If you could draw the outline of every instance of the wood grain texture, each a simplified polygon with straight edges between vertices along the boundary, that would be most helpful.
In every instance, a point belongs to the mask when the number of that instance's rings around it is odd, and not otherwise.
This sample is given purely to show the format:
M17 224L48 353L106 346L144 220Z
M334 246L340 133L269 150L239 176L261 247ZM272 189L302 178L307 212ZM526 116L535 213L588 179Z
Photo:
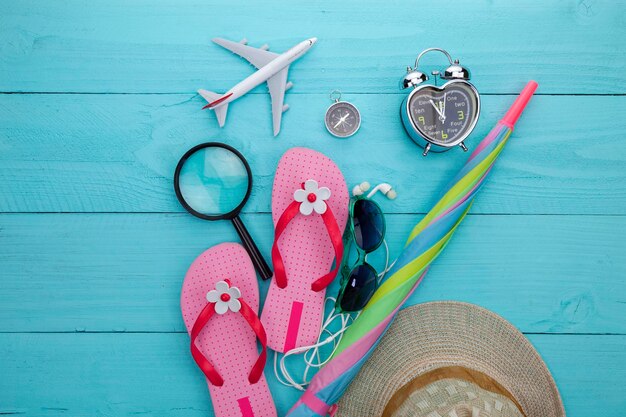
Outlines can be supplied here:
M211 224L188 215L140 215L114 214L52 215L0 215L0 261L4 278L0 283L0 332L47 331L185 331L179 308L180 287L187 267L206 248L223 241L238 241L233 228L225 222ZM626 333L626 304L623 288L616 278L626 276L626 254L623 250L623 237L626 232L626 216L469 216L408 305L428 300L454 299L477 303L498 312L527 332L572 333ZM387 220L391 259L398 254L410 228L421 217L417 215L390 215ZM265 256L269 256L272 234L271 215L247 215L244 219ZM384 259L382 251L372 256L371 262L382 269ZM336 282L328 295L338 292ZM267 291L268 282L262 282L262 291Z
M396 93L398 80L420 51L433 45L444 46L472 70L476 84L484 93L516 93L516 82L537 79L544 93L626 94L626 79L621 75L626 63L626 54L622 46L626 4L623 0L603 1L586 0L515 2L505 1L446 1L431 5L410 0L383 2L373 0L340 2L326 0L305 4L276 0L272 2L171 0L161 2L116 0L102 3L85 1L43 2L33 1L0 2L0 38L4 39L0 64L0 91L143 92L193 92L201 87L223 92L252 71L229 53L210 43L211 37L220 36L237 41L246 36L256 47L268 42L272 49L281 52L305 38L316 36L321 39L308 56L295 64L291 76L297 92L329 91L338 87L347 92ZM433 57L423 63L442 68L442 57Z
M388 181L396 187L400 197L388 210L401 213L425 212L429 210L439 192L468 157L459 148L426 159L402 129L398 113L402 97L393 95L354 95L345 97L360 107L363 117L362 130L350 140L338 140L327 133L323 124L324 111L330 102L326 94L290 96L292 108L284 117L282 132L278 138L272 138L268 95L245 97L231 106L226 127L220 130L213 115L201 110L204 101L197 95L0 95L0 212L183 212L172 191L172 176L180 155L195 144L211 140L223 141L238 147L249 160L254 174L255 186L245 212L269 212L273 174L280 156L292 146L308 146L331 156L344 172L348 183ZM626 97L539 96L534 98L472 210L476 213L571 214L626 214L626 147L618 145L626 128ZM486 96L483 101L483 114L467 146L474 147L500 118L514 99L509 96ZM523 88L521 80L515 89Z
M204 378L188 353L188 335L183 334L0 334L0 355L3 361L3 376L0 380L0 414L44 417L65 415L88 416L126 416L146 414L157 417L205 417L212 414L212 407ZM568 417L622 417L625 404L622 382L626 376L626 336L531 335L530 340L543 356L561 390ZM298 397L298 392L278 385L268 365L266 372L279 413L283 416Z
M434 4L413 1L325 0L304 4L284 1L114 0L99 3L79 0L45 2L0 0L0 415L51 416L213 416L205 382L190 357L178 300L182 278L191 261L208 246L237 238L230 224L203 222L183 212L172 191L172 173L180 155L197 143L216 139L237 146L250 160L256 185L243 217L264 254L268 255L273 233L269 209L274 169L280 156L292 146L309 146L336 159L349 183L390 181L400 194L396 201L381 203L388 216L388 237L392 258L400 251L410 227L426 212L467 155L457 150L424 158L402 130L397 111L405 93L398 89L398 80L421 49L442 46L472 70L472 81L483 94L482 116L468 144L473 148L501 116L528 79L538 80L540 87L463 225L408 304L450 298L479 304L504 316L528 335L554 374L569 417L622 417L626 408L623 382L626 378L626 147L622 146L626 123L626 49L626 0L445 1ZM273 51L282 51L306 37L317 36L321 41L288 74L295 87L285 97L290 106L279 138L272 138L269 98L263 85L230 107L226 128L218 129L214 115L200 110L204 102L194 93L200 87L223 92L254 71L245 62L209 42L215 35L237 40L246 36L254 47L267 42ZM362 111L363 125L357 137L341 141L328 136L322 123L330 91L337 88ZM278 383L267 366L267 376L281 416L299 395ZM442 57L431 55L424 60L424 70L442 69ZM382 253L376 253L372 263L382 265Z

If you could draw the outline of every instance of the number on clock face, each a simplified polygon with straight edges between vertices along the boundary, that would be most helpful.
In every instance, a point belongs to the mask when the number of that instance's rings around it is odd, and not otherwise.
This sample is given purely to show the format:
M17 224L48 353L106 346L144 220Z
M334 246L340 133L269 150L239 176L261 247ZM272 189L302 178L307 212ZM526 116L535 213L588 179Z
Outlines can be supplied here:
M453 83L440 90L429 86L416 91L411 97L409 104L409 110L411 118L415 126L422 135L435 143L447 145L454 143L463 137L472 126L472 122L478 105L476 96L470 87L462 83Z

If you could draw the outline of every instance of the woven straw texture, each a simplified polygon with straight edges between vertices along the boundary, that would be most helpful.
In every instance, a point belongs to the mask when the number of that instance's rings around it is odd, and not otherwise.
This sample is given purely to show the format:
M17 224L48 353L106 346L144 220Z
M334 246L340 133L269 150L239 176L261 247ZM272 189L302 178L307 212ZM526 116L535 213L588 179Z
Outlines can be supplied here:
M346 391L339 404L337 417L379 417L395 392L416 377L437 368L452 366L460 366L484 373L502 385L521 406L526 417L563 417L565 413L557 387L544 362L529 341L514 327L500 316L472 304L446 301L426 303L410 307L401 311L375 351ZM417 408L414 417L422 416Z
M396 417L413 417L417 415L431 417L524 417L513 402L506 397L483 389L472 383L454 379L444 379L435 382L422 389L413 392L406 400L391 416Z

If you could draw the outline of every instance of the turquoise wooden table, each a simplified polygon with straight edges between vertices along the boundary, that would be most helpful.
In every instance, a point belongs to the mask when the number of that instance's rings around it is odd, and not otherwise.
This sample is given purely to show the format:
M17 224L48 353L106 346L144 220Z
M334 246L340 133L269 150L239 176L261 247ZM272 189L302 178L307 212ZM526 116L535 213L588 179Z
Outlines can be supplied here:
M396 84L418 52L433 45L448 49L473 71L473 81L483 96L482 116L468 145L473 147L503 113L529 78L541 85L469 215L410 303L447 299L470 301L498 312L522 330L542 354L560 388L569 417L617 417L626 415L626 151L625 2L604 0L480 1L317 1L298 6L294 2L172 1L4 1L0 2L0 378L0 415L51 416L212 416L212 408L206 385L187 350L189 341L179 311L179 291L186 268L207 247L237 238L230 224L205 222L185 213L176 200L171 182L175 165L184 151L201 141L220 140L238 147L250 160L256 184L243 216L266 257L271 244L270 189L277 160L289 147L306 145L334 157L351 186L364 180L392 182L400 197L382 205L388 214L390 252L397 255L409 231L435 200L437 193L468 156L459 150L425 158L403 131L397 111L404 95ZM255 47L267 42L273 50L281 51L309 36L320 38L310 53L293 65L290 77L295 86L285 97L292 109L284 115L281 135L272 138L269 97L262 86L232 106L225 129L219 129L213 114L199 110L205 103L195 92L199 87L222 91L252 72L244 62L209 42L215 35L237 40L247 37ZM330 91L339 87L364 115L360 133L342 141L328 135L322 122ZM268 365L266 371L281 416L299 395L277 383Z

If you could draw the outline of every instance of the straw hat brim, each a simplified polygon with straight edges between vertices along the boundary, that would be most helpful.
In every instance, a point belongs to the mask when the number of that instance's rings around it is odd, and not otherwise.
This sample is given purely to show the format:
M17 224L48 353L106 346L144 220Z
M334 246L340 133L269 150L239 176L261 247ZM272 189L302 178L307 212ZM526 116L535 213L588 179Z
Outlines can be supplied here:
M548 369L538 353L524 335L502 317L479 306L459 302L445 301L424 303L407 308L400 312L374 352L344 394L338 405L337 417L379 417L395 392L418 376L437 368L452 366L460 366L481 372L489 376L506 388L520 405L526 417L564 417L565 413L559 391Z

